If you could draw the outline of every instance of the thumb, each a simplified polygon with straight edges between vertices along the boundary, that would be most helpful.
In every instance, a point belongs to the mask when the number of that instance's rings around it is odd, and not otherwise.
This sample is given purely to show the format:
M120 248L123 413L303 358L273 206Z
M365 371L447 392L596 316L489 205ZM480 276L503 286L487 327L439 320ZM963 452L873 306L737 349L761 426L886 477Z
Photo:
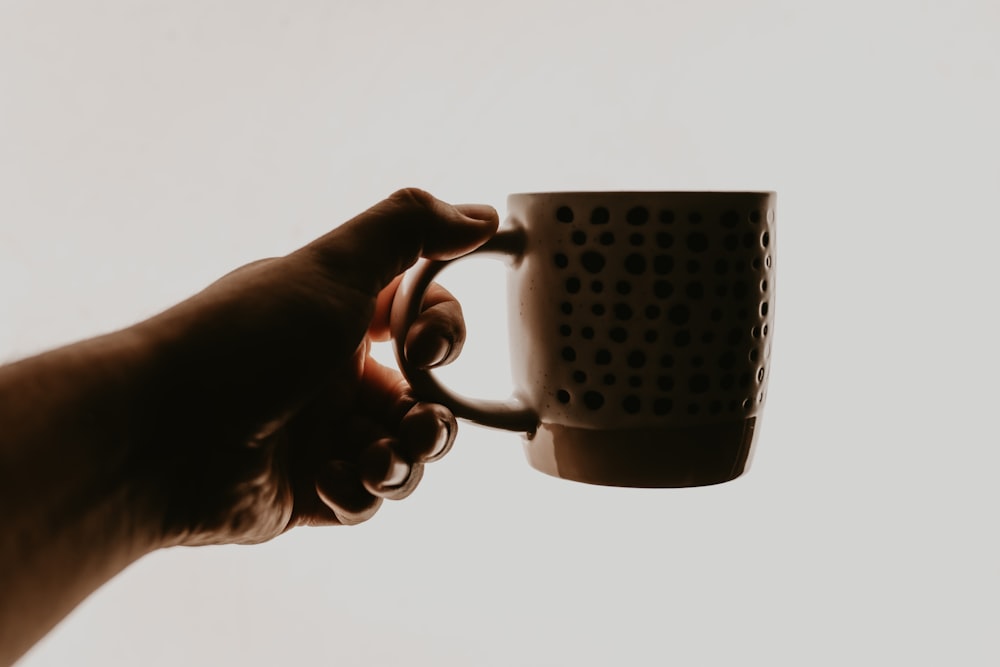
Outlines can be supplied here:
M486 205L466 205L458 207L446 203L419 189L409 188L399 191L300 250L315 254L326 269L337 274L340 281L348 281L355 287L374 296L421 257L432 259L450 259L470 252L487 241L496 231L499 221L496 210Z

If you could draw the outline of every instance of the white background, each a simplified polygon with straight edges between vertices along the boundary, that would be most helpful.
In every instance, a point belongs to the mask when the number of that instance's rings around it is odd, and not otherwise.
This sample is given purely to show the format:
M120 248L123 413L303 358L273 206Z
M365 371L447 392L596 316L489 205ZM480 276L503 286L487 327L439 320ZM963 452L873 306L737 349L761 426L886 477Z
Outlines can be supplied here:
M25 658L22 665L436 665L996 665L1000 658L1000 550L997 538L997 259L1000 212L1000 7L995 1L685 2L505 2L0 0L0 358L8 360L135 322L185 297L244 261L290 251L402 186L421 186L448 200L503 204L507 192L562 189L773 189L778 191L778 289L772 381L754 468L738 482L706 489L649 491L594 488L544 477L523 462L518 436L464 425L452 455L429 470L416 494L358 528L297 530L265 546L170 550L145 558L89 599ZM441 277L464 302L472 340L449 381L470 393L499 397L508 390L501 264L484 261Z

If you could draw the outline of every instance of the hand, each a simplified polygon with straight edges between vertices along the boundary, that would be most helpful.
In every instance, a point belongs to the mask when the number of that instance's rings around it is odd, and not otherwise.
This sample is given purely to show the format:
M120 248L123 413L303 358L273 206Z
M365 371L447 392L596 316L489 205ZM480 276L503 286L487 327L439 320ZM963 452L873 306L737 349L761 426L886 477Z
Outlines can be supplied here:
M451 206L419 190L402 190L316 241L287 256L254 263L229 274L189 300L135 328L153 350L146 388L135 400L139 436L136 464L152 492L147 501L163 530L164 544L247 543L265 541L297 525L355 524L371 517L384 500L409 496L421 478L424 464L441 458L453 444L457 422L445 407L416 401L399 372L379 364L369 356L371 342L388 339L388 315L400 274L421 257L444 260L469 252L487 240L497 230L497 212L488 205ZM442 287L433 286L405 342L406 357L425 368L450 362L459 353L465 333L460 306Z

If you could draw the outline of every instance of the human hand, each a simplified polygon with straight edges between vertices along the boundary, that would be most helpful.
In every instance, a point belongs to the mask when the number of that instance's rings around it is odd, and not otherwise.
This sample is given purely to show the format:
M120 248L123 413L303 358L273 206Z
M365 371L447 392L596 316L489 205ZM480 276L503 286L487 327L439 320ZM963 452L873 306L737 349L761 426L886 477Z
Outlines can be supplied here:
M478 205L450 206L419 190L402 190L297 252L242 267L170 310L133 328L151 348L148 376L136 398L136 465L152 494L146 500L162 530L163 544L251 543L267 540L296 525L354 524L372 517L384 500L409 496L421 478L424 464L444 456L454 441L457 423L446 407L416 401L400 373L377 363L369 354L372 342L388 339L388 315L400 275L419 258L449 259L473 250L491 237L499 222L494 208ZM466 333L459 304L439 285L428 291L423 312L406 336L405 353L414 363L426 367L449 363L460 351Z

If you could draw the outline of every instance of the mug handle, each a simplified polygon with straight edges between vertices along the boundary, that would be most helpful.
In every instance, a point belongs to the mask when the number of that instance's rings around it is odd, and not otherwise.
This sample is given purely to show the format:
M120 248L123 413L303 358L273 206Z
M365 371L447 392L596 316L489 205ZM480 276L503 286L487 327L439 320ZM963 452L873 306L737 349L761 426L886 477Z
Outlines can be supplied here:
M449 408L455 416L489 427L521 432L534 432L540 420L535 412L514 396L504 401L476 399L462 396L445 387L427 370L413 366L406 358L404 347L406 335L420 313L426 290L437 274L454 260L438 261L425 260L405 274L394 298L390 314L390 325L397 361L403 374L409 382L415 394L422 400L439 403ZM523 254L525 241L522 230L501 230L482 246L458 259L481 255L496 255L517 258Z

